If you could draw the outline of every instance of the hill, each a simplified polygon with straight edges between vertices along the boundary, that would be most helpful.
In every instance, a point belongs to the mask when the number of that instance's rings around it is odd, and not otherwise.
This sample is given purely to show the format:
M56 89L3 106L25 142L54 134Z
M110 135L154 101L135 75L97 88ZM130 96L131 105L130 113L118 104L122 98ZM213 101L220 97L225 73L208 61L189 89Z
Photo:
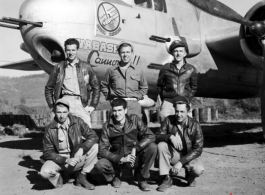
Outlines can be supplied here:
M44 88L46 83L48 79L48 75L44 72L43 74L26 76L14 78L8 77L0 77L0 107L1 111L12 111L13 108L18 105L22 105L28 107L47 107L44 95ZM218 109L222 117L227 118L260 118L260 101L258 98L254 98L239 100L226 100L222 99L202 98L194 98L193 103L192 101L193 108L209 107L213 107ZM105 101L105 97L101 96L99 105L98 105L97 109L109 109L109 103Z

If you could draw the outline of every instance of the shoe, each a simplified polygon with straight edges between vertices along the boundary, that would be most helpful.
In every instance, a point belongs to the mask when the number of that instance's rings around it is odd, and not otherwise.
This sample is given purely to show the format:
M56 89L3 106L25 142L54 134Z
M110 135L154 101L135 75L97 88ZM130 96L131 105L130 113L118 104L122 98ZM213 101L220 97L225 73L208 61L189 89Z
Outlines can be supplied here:
M188 186L191 187L196 187L196 183L197 184L195 180L191 181L193 182L188 182Z
M63 179L60 173L59 176L56 186L55 184L55 188L61 188L63 185Z
M121 182L119 178L120 177L115 176L112 181L111 184L114 188L120 188L121 186Z
M76 186L81 186L88 190L94 190L95 188L95 186L93 184L89 183L87 179L86 178L86 174L83 174L80 172L76 180Z
M138 172L138 184L139 188L143 191L150 191L151 190L149 185L144 177L143 178L140 172Z
M187 186L191 187L195 187L196 186L196 182L195 179L197 178L191 175L190 174L186 169L185 171L185 178L187 181Z
M158 185L157 191L165 192L167 189L171 187L173 182L172 178L168 175L166 175L164 180L162 184L159 186Z

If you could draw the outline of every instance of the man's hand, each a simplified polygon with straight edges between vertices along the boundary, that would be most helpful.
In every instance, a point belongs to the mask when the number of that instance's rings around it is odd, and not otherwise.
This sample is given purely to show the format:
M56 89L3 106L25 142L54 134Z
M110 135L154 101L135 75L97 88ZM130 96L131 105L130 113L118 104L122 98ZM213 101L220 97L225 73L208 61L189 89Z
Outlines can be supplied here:
M178 135L173 136L175 135L171 135L170 138L171 142L176 150L181 150L183 148L181 139L179 135L177 134Z
M90 114L96 109L93 107L87 106L84 108L87 113Z
M80 160L79 158L75 157L74 158L70 158L66 160L66 163L71 166L75 166Z
M75 158L79 158L81 162L81 156L82 158L84 151L83 153L83 148L79 148L77 152L76 152L74 156Z
M133 167L135 162L136 156L132 155L133 154L128 154L127 156L122 158L121 161L122 162L124 163L129 162L132 167Z
M178 175L179 172L182 167L182 163L179 161L178 163L173 166L171 170L172 172L172 174L177 175Z

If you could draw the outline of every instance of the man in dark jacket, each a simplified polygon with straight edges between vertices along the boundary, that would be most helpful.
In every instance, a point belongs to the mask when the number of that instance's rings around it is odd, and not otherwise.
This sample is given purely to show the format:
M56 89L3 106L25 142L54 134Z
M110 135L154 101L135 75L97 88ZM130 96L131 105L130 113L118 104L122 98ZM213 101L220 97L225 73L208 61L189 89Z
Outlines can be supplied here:
M170 63L165 64L160 70L159 75L157 82L157 89L160 96L163 101L161 108L160 116L162 122L167 116L176 114L172 103L172 99L177 96L185 96L191 101L197 89L197 71L195 67L190 64L186 62L185 57L189 53L187 44L181 41L175 40L177 41L173 41L169 48L168 52L174 57L174 60Z
M177 175L182 167L185 169L186 174L186 178L189 186L196 186L195 178L199 176L204 172L204 168L202 163L198 157L201 155L203 148L203 141L204 143L203 135L200 124L188 116L188 112L190 108L190 104L187 98L183 96L178 96L172 100L175 108L175 115L167 116L164 121L163 121L159 130L156 134L156 139L158 143L159 171L160 175L164 177L164 182L156 189L159 191L164 191L172 185L172 179L170 176L170 171L172 175Z
M142 121L137 115L127 115L127 102L123 99L118 98L111 102L112 111L112 115L109 121L105 122L103 126L103 130L99 144L99 158L101 158L97 163L95 167L98 169L99 173L103 175L107 182L111 182L113 187L118 188L121 186L120 175L120 170L130 168L130 169L137 168L138 178L138 184L140 189L144 191L149 191L150 189L149 185L147 184L146 179L150 177L149 171L153 163L157 153L157 147L155 143L155 136Z
M87 189L92 190L96 187L86 179L86 174L90 172L93 168L97 161L98 145L98 137L94 130L90 129L88 125L81 119L77 117L73 116L69 114L69 103L63 99L59 99L56 103L56 107L55 109L56 115L53 121L46 127L43 142L43 154L42 158L46 161L42 167L40 173L42 177L49 180L53 184L55 188L63 186L63 180L60 172L64 171L69 172L74 172L79 171L79 174L76 180L76 185L82 186ZM82 138L85 139L84 143Z
M82 118L91 128L90 116L91 112L95 109L99 101L100 95L100 85L94 72L90 64L87 63L78 59L77 54L79 47L79 42L75 39L67 39L65 42L65 51L67 55L67 60L63 61L56 65L53 70L45 87L45 97L48 104L51 110L54 110L54 105L56 101L60 98L66 99L70 105L70 113L73 115ZM92 99L89 106L88 101L90 97L90 93L92 90Z

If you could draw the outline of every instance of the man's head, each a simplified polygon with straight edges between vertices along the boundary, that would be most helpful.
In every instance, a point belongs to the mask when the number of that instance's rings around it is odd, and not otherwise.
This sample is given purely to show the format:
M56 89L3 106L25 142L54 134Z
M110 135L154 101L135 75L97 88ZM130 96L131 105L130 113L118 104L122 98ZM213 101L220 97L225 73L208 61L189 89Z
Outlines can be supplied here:
M183 60L186 56L188 53L188 49L187 44L181 41L177 40L176 40L172 42L169 48L169 53L173 56L175 61L179 62Z
M70 38L66 40L64 45L65 47L65 51L67 55L67 59L70 61L72 61L76 58L77 52L79 48L79 41L73 38Z
M186 97L182 96L178 96L174 98L173 97L172 103L173 101L173 105L175 109L175 114L177 121L178 122L180 123L186 120L188 116L188 113L190 109L190 103L188 99Z
M66 121L69 114L69 105L68 101L67 101L63 99L58 99L56 102L55 116L56 116L58 123L62 124Z
M121 62L125 64L129 63L131 61L133 54L133 47L131 43L129 42L123 42L125 41L122 42L118 45L117 50L121 59Z
M111 103L112 110L112 114L114 118L116 121L117 122L123 122L121 121L125 120L125 115L126 115L128 111L127 108L127 104L126 100L119 98L118 99L114 99Z

